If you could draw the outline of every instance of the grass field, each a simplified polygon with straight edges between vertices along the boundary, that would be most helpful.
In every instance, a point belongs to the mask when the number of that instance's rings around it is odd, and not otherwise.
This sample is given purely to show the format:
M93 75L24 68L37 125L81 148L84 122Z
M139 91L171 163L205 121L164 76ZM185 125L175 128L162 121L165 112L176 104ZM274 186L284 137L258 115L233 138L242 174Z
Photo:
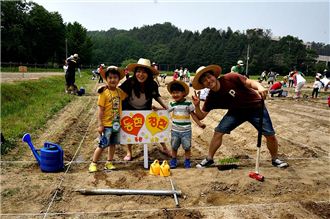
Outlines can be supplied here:
M14 147L16 141L22 137L26 132L30 132L42 128L45 123L56 113L77 96L69 95L65 94L64 89L64 85L65 81L63 77L59 76L54 76L45 78L37 80L31 80L14 83L7 83L1 84L1 131L6 141L2 145L1 150L1 154L6 153L10 148ZM76 77L76 84L85 87L90 81L87 73L83 73L83 78Z

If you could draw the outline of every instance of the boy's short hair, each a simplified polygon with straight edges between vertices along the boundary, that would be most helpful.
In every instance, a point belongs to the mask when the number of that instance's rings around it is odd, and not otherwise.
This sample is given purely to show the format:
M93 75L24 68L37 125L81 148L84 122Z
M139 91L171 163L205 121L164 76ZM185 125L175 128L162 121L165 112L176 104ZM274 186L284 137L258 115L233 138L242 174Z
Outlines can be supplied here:
M170 87L170 92L177 91L185 92L185 88L180 84L176 83L173 83Z

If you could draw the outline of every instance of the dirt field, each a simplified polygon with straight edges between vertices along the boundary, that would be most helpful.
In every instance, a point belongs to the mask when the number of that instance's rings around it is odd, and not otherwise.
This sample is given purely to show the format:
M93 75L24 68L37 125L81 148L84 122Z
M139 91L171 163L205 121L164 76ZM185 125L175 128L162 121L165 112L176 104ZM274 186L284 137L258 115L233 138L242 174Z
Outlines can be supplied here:
M62 145L67 169L62 173L45 173L41 172L27 144L20 143L17 149L1 158L1 218L205 218L330 218L330 174L329 165L330 139L329 135L330 111L325 98L328 94L322 94L322 98L295 100L291 98L292 90L289 90L290 97L267 99L266 103L279 139L279 155L291 165L286 169L279 169L271 166L270 157L263 138L260 169L261 174L265 176L265 182L259 182L248 177L248 173L254 170L256 152L257 132L250 124L246 123L224 137L223 145L216 154L215 160L227 157L240 157L239 169L220 171L216 167L204 169L191 168L187 170L183 168L182 149L179 150L180 167L171 171L171 177L149 176L149 171L143 168L143 146L134 146L134 161L124 163L125 146L118 146L115 158L118 170L110 172L100 171L94 174L88 173L88 166L95 147L98 135L96 131L96 96L94 83L85 95L73 101L51 120L46 124L48 128L31 134L34 145L39 149L46 140ZM108 195L86 196L75 191L79 189L107 188L120 189L171 190L170 178L174 181L177 190L181 190L183 195L179 197L180 208L176 207L172 196L146 196L138 195L122 196ZM194 165L206 156L209 142L212 136L214 128L226 110L213 110L204 121L208 128L202 130L193 124L192 158ZM160 146L149 145L149 161L156 159L170 159L159 151ZM166 101L170 100L166 87L162 86L159 90ZM102 168L106 157L104 152L99 168ZM305 89L312 91L309 84Z

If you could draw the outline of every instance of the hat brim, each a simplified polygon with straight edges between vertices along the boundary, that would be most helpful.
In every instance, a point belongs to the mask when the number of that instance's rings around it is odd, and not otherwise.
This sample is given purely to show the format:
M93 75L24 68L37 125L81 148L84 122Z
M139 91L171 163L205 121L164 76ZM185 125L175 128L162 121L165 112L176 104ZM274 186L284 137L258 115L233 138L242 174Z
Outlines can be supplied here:
M127 64L127 69L132 72L135 72L135 69L138 67L146 68L150 70L151 71L153 75L159 75L159 71L158 70L151 66L144 65L142 64L133 63L128 65Z
M116 72L117 70L120 74L118 75L120 76L119 80L123 79L125 76L124 70L120 68L117 68ZM101 77L105 80L106 80L106 77L105 77L107 69L105 68L104 67L100 73ZM115 70L114 68L113 70Z
M174 80L172 81L167 85L167 89L170 94L171 92L171 90L170 89L173 84L179 84L183 86L185 91L184 97L185 95L186 97L189 93L189 87L185 82L178 80Z
M207 66L196 74L194 77L193 82L192 80L192 85L195 90L199 90L205 88L203 84L199 83L199 78L206 72L211 71L213 72L215 77L218 78L222 71L222 68L220 66L216 65L211 65Z

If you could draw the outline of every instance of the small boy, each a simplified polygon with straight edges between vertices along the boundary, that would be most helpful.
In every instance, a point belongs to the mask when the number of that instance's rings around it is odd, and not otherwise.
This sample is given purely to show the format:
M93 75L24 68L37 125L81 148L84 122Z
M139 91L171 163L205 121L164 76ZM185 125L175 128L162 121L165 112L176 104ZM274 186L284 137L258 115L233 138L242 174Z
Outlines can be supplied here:
M100 135L99 145L94 151L92 163L89 166L89 172L91 173L97 171L97 163L103 151L106 147L110 146L108 152L108 159L105 165L104 170L112 170L117 169L112 163L115 151L115 145L119 143L120 117L122 109L122 100L126 98L126 94L119 88L117 86L119 82L125 75L122 70L115 66L109 66L106 71L100 71L101 76L107 83L107 87L99 90L98 103L98 131Z
M174 101L170 103L168 111L172 113L172 123L171 138L172 154L172 158L170 161L170 168L177 168L177 152L180 145L182 144L182 146L185 151L185 155L184 168L190 168L191 166L190 158L191 154L191 145L192 133L190 115L200 128L204 128L206 127L197 117L194 112L195 108L191 101L187 101L185 97L189 94L189 89L188 85L184 82L179 80L175 80L168 84L167 88L172 97Z

